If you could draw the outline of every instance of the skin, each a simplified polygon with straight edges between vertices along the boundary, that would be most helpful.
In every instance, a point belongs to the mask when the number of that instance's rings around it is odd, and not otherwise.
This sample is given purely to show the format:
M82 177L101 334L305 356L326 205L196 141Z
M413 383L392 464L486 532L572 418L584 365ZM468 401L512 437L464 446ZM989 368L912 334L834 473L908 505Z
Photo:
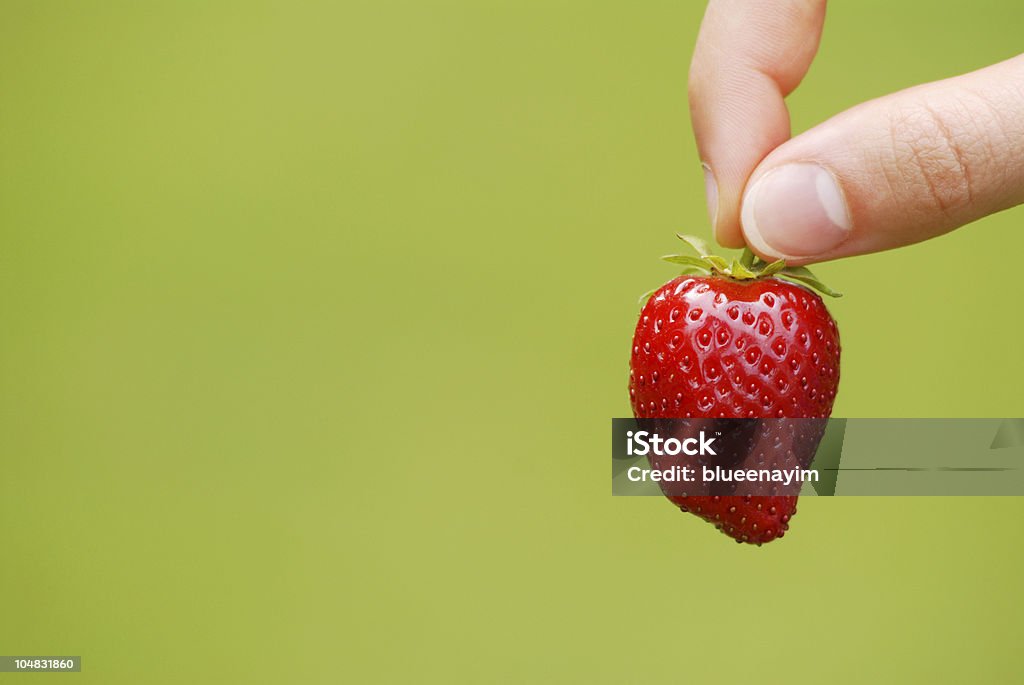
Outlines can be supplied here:
M784 258L797 265L886 250L929 239L986 216L1024 202L1024 55L960 76L907 89L856 106L791 139L785 97L798 86L812 63L821 37L826 7L825 0L711 0L708 4L690 68L689 96L694 132L708 184L709 211L717 241L728 248L749 245L762 259Z

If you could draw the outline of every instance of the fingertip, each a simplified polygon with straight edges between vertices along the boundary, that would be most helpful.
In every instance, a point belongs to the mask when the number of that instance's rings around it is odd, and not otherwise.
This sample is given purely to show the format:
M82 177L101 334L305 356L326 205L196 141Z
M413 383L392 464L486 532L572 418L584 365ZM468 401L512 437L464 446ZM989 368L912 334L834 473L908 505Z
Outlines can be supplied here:
M794 162L775 167L759 176L747 189L741 202L741 223L744 236L754 252L763 258L785 259L789 262L810 261L819 256L833 252L850 238L852 227L850 211L838 179L829 169L816 163Z
M719 198L719 210L712 224L712 235L715 241L724 248L731 249L737 249L745 247L745 241L733 207L735 200L725 201Z
M745 247L746 243L742 235L739 231L724 231L715 230L714 236L717 243L724 248L729 249L740 249Z
M717 239L717 219L719 212L719 199L717 182L714 173L709 164L705 162L701 162L701 166L704 177L705 185L705 194L706 204L710 222L712 227L712 235Z

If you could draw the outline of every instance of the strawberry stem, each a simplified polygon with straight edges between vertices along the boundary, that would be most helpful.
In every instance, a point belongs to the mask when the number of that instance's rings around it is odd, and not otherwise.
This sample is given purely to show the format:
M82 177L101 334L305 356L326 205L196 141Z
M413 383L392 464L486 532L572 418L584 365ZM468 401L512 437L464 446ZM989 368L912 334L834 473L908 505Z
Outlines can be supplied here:
M834 291L824 284L806 267L789 267L782 259L767 263L756 257L749 247L745 247L739 259L734 258L730 261L720 256L712 254L708 245L702 240L692 236L677 234L697 255L667 255L661 258L669 262L683 266L683 274L695 274L714 275L741 281L753 280L776 277L811 288L831 297L841 297L840 293Z

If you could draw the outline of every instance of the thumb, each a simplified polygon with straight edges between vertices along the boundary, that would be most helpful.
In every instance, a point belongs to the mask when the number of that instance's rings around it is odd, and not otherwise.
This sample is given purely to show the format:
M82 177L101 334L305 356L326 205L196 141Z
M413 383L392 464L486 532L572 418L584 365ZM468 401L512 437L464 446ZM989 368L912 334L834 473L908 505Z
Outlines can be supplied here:
M885 250L932 238L984 216L1024 202L1024 55L969 74L905 90L855 107L777 147L757 166L745 188L741 212L742 231L749 246L764 259L785 258L796 265Z

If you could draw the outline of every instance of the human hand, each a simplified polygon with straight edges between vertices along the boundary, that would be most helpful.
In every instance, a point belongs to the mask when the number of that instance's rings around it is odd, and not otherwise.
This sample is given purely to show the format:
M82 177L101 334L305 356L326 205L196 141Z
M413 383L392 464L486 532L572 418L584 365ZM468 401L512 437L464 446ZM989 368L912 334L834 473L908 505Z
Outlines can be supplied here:
M817 51L825 15L825 0L710 0L705 14L690 69L689 96L694 132L707 179L708 202L716 239L727 248L747 245L764 260L783 258L795 265L890 249L935 237L984 216L1024 202L1024 54L969 74L904 90L855 106L790 140L790 120L784 99L803 79Z

